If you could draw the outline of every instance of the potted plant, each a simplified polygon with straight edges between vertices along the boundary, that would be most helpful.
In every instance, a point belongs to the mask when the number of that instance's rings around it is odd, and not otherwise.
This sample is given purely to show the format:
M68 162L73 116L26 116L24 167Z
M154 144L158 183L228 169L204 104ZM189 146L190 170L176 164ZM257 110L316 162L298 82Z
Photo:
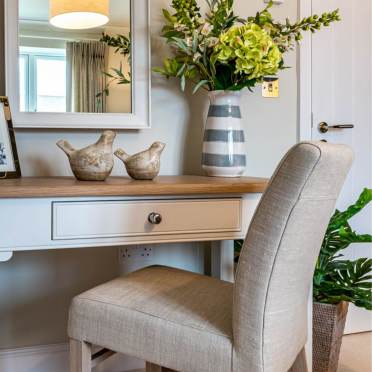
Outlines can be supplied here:
M174 77L180 79L181 89L185 91L186 81L194 83L193 93L203 88L208 91L211 103L204 138L202 166L208 175L237 177L241 175L245 169L246 159L244 148L244 132L241 124L240 91L246 88L250 90L266 78L275 76L279 71L286 68L283 57L286 52L293 49L304 31L316 32L323 26L329 26L331 22L340 20L338 10L318 16L313 15L292 24L288 19L283 23L275 22L270 12L273 2L269 2L268 6L254 16L243 19L236 16L233 11L233 0L206 0L208 10L206 16L202 16L197 0L173 0L171 5L173 12L163 9L166 24L163 29L162 35L171 46L173 57L164 59L164 66L153 70L169 78Z
M341 253L352 243L372 243L372 234L361 235L353 231L348 221L365 207L372 199L372 189L364 189L356 203L342 212L336 210L331 219L324 238L314 274L313 285L313 372L336 372L338 363L339 355L349 303L372 311L372 295L371 291L372 285L371 281L372 259L366 258L360 258L353 261L344 259Z

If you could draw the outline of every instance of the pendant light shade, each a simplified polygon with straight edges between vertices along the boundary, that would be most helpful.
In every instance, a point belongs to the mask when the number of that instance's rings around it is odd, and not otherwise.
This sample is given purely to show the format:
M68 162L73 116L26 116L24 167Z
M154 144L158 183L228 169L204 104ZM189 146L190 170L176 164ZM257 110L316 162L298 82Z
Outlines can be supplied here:
M103 26L109 21L109 0L50 0L50 23L54 26L66 29L88 29Z

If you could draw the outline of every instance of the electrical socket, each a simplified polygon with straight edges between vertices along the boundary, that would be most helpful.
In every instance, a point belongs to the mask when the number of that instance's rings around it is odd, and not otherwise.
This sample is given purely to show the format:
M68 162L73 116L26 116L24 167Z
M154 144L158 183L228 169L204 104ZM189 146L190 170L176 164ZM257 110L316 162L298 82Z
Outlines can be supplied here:
M136 246L131 246L121 247L119 250L119 260L121 261L138 260L151 258L153 255L153 250L151 246L146 246L134 245Z

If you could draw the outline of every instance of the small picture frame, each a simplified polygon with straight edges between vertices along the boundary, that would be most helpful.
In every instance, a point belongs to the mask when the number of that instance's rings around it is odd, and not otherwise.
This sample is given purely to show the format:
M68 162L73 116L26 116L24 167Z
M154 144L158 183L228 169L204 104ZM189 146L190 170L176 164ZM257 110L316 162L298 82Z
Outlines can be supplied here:
M17 150L16 146L15 137L12 121L11 114L8 97L0 96L0 179L13 178L17 178L21 177L21 172Z

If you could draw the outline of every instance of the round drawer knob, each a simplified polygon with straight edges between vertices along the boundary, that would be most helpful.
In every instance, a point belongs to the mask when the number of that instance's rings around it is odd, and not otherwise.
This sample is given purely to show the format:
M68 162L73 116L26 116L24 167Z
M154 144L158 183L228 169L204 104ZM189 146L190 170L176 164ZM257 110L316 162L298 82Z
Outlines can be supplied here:
M153 212L151 213L150 213L148 217L148 221L152 224L156 225L160 224L162 220L162 216L158 213Z

